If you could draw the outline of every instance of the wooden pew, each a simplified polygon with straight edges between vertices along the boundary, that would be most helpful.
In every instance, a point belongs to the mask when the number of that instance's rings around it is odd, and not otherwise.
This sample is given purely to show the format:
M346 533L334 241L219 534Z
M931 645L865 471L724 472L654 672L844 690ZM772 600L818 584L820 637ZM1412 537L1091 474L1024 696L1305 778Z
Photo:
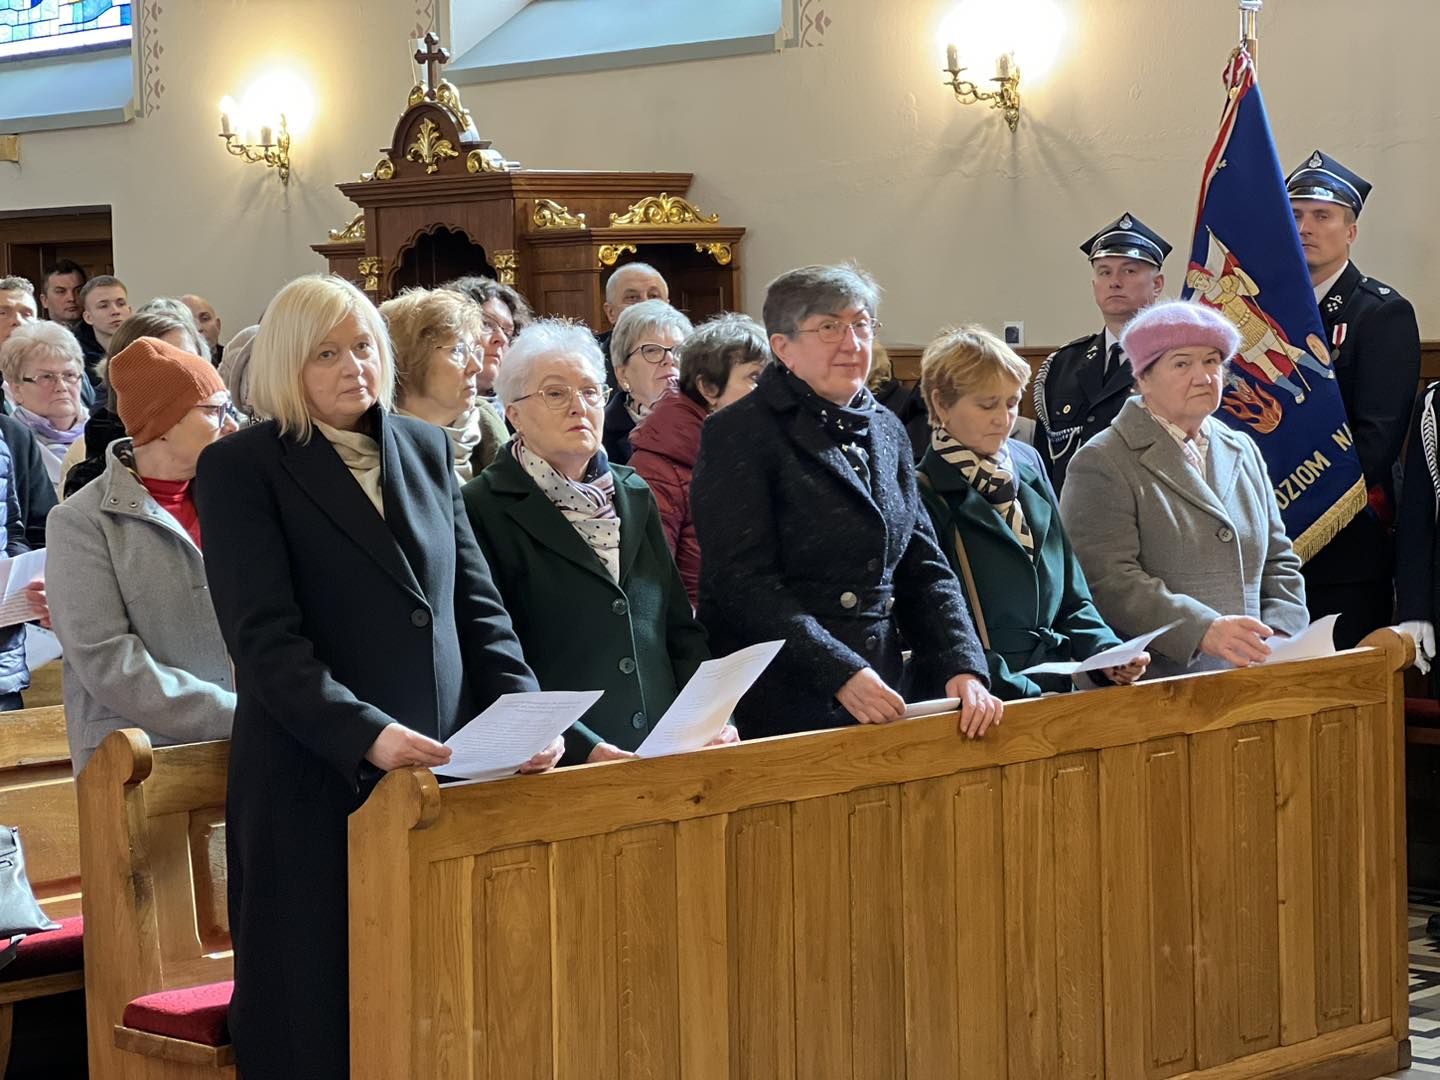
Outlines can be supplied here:
M191 1080L236 1076L224 1018L232 967L225 888L224 809L229 742L215 742L152 749L143 731L128 729L112 733L101 745L77 780L86 925L85 976L90 1080ZM203 1026L221 1033L206 1040L174 1035L175 1021L155 1023L157 1010L187 1008L179 1024L183 1031ZM141 1020L128 1020L136 1009L148 1015Z
M350 823L350 936L366 976L350 988L353 1078L456 1076L477 1080L648 1076L686 1080L1181 1077L1191 1080L1378 1077L1409 1061L1400 671L1410 659L1410 643L1382 630L1366 648L1304 663L1183 678L1014 704L999 729L976 743L957 737L955 716L782 738L683 756L441 788L425 769L388 775Z
M30 884L47 915L62 923L62 929L29 938L12 966L0 973L0 1078L4 1075L9 1056L16 1003L79 989L84 983L79 957L80 876L78 826L74 785L63 707L17 710L0 716L0 823L19 827Z

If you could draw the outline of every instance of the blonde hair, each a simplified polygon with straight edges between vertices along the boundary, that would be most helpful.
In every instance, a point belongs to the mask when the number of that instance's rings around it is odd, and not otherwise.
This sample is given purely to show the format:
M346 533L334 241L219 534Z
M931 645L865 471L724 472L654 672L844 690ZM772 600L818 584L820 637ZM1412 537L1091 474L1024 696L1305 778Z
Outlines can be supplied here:
M875 391L894 377L893 370L893 364L884 345L877 341L872 341L871 350L871 370L867 382L867 386L871 391Z
M396 393L402 404L409 395L422 392L437 351L437 345L450 338L458 339L468 336L474 345L483 335L483 313L479 305L461 292L443 288L434 289L412 288L381 304L378 310L388 330L394 353Z
M313 429L302 381L302 370L324 339L348 315L355 314L373 339L380 370L380 385L375 389L380 403L388 412L394 405L394 369L390 345L383 321L371 301L351 283L335 275L309 275L295 279L281 289L267 307L254 342L249 367L249 396L258 414L275 421L281 434L293 434L302 442L308 441Z
M28 363L50 357L55 357L72 366L83 376L85 368L83 354L74 335L58 323L46 321L35 321L17 326L0 348L0 370L6 382L13 386L21 380Z
M1030 377L1030 366L1001 339L981 326L971 324L946 329L924 349L921 361L921 391L926 408L931 409L934 395L938 392L941 403L947 408L962 396L1008 382L1016 382L1022 389Z

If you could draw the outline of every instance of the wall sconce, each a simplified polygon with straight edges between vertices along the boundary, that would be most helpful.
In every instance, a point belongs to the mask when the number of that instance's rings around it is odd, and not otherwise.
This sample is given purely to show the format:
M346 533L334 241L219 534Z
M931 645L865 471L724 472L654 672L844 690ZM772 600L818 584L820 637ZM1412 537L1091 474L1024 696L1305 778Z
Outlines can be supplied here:
M986 101L990 102L992 108L1000 109L1011 132L1017 131L1021 102L1019 90L1020 71L1012 53L1002 53L996 61L996 75L991 81L998 85L994 91L983 91L972 81L960 78L960 74L966 69L959 65L957 47L951 43L947 48L947 66L944 72L950 76L947 83L954 91L959 102L966 105Z
M226 150L233 155L242 157L249 162L263 162L269 167L276 167L282 183L287 184L290 172L290 152L291 140L284 112L273 118L267 118L254 126L241 121L242 131L236 131L238 107L228 95L220 104L220 136L224 141Z
M305 82L289 70L273 70L254 81L238 104L230 97L225 97L220 104L220 135L228 152L250 162L262 162L268 167L276 168L282 183L288 183L292 133L304 137L313 120L314 100Z

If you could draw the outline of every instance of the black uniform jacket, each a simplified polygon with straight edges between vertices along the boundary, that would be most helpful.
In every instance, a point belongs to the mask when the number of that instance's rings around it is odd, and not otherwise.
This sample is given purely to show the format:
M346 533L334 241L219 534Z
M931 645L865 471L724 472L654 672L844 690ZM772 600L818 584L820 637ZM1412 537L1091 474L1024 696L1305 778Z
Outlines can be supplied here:
M938 696L949 677L970 672L988 683L988 668L957 580L937 544L933 527L919 497L912 451L902 423L887 409L876 406L869 427L871 485L865 486L816 415L804 407L788 373L775 363L762 372L755 392L713 414L706 422L691 489L692 512L702 550L698 611L717 656L760 641L784 639L787 643L735 710L740 733L746 738L846 725L855 721L833 698L848 679L868 666L911 700ZM914 650L911 678L903 683L901 650Z
M1107 380L1105 376L1105 334L1103 330L1096 334L1076 339L1052 353L1037 372L1033 388L1033 402L1039 429L1035 442L1057 495L1063 484L1066 468L1077 450L1092 437L1107 428L1134 391L1134 378L1127 362Z
M1308 589L1333 583L1388 581L1391 573L1390 530L1395 511L1395 467L1407 433L1420 375L1420 336L1412 304L1391 287L1365 275L1351 262L1319 304L1349 425L1370 494L1369 505L1304 567Z
M339 1078L348 1076L347 927L347 816L362 803L380 775L363 757L383 728L394 720L441 741L502 693L538 689L465 516L445 432L422 421L385 415L378 407L368 415L382 455L383 519L323 435L302 443L267 421L222 439L203 452L197 469L196 496L213 605L235 668L238 698L233 729L227 808L230 924L234 940L236 984L229 1017L240 1069L247 1080L275 1077Z

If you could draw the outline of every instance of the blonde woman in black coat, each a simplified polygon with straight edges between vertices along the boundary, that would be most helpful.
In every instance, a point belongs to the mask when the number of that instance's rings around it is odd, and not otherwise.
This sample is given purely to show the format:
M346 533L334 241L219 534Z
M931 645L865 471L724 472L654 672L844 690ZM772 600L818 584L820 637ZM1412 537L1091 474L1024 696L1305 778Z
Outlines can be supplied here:
M692 514L703 551L698 610L717 656L763 640L784 639L787 643L736 711L739 730L744 738L896 719L903 715L905 700L944 696L961 699L963 732L976 737L1001 717L1002 703L988 692L988 667L961 594L918 495L912 450L903 425L867 391L879 290L869 276L854 268L814 266L785 273L768 286L763 317L777 363L768 366L753 393L707 419L691 490ZM902 639L913 655L910 673L902 671Z

